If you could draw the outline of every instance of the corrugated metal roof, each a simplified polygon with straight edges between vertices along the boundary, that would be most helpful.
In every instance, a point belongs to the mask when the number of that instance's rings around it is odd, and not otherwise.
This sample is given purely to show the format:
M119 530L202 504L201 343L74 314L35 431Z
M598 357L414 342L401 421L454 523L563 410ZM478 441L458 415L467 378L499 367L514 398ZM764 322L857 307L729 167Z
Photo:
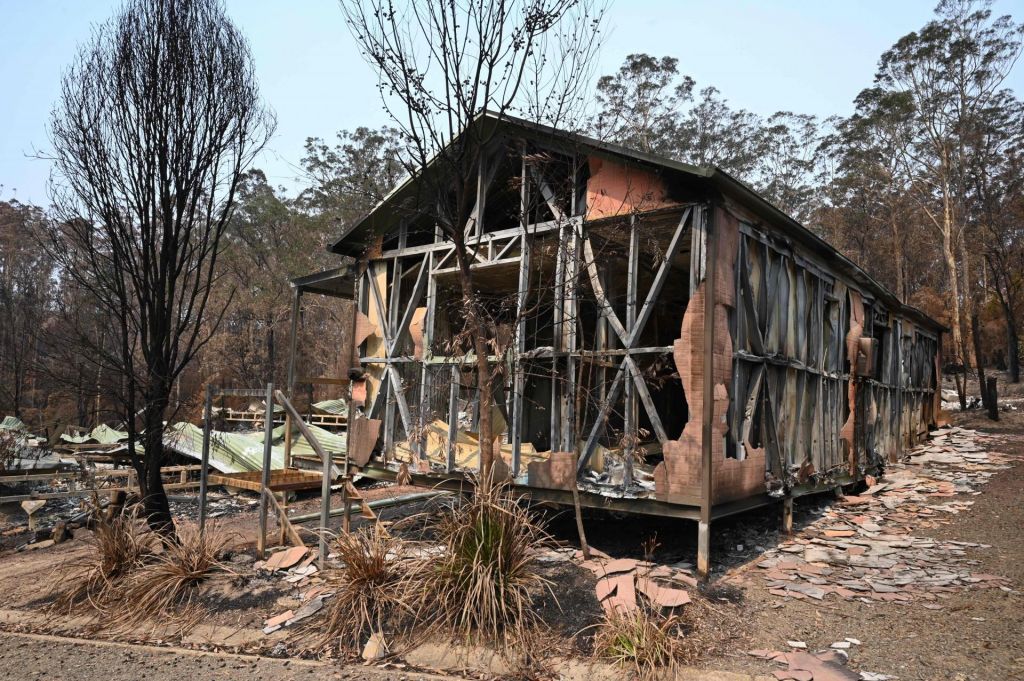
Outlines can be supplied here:
M332 400L326 400L314 403L313 408L321 412L334 415L347 415L347 404L345 400L341 399L336 399Z
M262 437L257 438L250 434L232 433L212 430L209 461L211 467L223 473L236 473L262 470L263 452ZM198 460L202 459L203 429L185 421L166 427L163 446L181 455ZM279 469L284 467L284 447L272 447L271 460L271 468Z
M119 431L104 424L100 424L93 429L89 434L76 436L63 434L59 437L62 441L74 444L80 444L93 443L105 445L114 444L128 440L128 433L125 431Z
M5 430L15 432L27 432L27 427L25 423L18 418L13 416L5 416L1 422L0 420L0 430Z

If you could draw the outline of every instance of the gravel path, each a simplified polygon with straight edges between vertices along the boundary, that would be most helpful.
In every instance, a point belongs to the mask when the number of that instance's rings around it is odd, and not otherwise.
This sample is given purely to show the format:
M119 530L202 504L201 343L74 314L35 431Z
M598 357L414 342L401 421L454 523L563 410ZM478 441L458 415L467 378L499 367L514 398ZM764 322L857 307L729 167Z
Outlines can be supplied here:
M210 653L199 653L187 650L80 640L60 637L0 632L0 679L20 680L43 679L50 681L109 681L116 679L163 681L242 679L249 681L288 681L334 679L357 681L381 681L385 679L412 681L435 681L444 677L352 666L342 667L335 664Z

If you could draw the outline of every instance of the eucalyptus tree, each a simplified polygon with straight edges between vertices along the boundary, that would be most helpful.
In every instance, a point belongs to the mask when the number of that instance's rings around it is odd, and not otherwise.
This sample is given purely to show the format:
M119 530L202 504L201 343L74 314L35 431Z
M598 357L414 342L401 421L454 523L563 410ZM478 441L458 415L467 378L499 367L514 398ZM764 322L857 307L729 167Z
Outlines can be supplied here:
M968 139L973 121L992 103L1021 53L1022 28L1008 16L992 17L991 0L943 0L937 7L938 16L920 30L904 36L882 55L875 79L876 88L885 95L885 101L898 104L906 113L906 128L913 134L899 149L906 176L914 178L910 193L941 243L947 280L954 361L966 366L968 355L963 335L965 321L970 318L973 305L970 245L965 239L968 222L970 191L968 178L972 149ZM959 388L961 404L966 405L965 387Z

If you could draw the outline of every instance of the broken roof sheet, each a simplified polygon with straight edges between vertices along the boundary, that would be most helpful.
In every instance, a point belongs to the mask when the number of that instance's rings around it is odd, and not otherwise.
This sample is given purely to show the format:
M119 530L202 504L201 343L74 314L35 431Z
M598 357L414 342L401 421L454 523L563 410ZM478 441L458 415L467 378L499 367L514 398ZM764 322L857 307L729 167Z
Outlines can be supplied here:
M343 454L346 450L346 438L344 434L336 434L313 425L307 425L315 438L326 451L331 454ZM297 430L293 432L292 449L292 456L319 458L316 452L301 434ZM280 448L283 460L285 425L272 429L272 445L275 449ZM262 431L249 436L259 443L262 449L263 435Z
M210 466L221 473L237 473L261 470L264 451L262 431L250 433L232 433L215 430L211 432ZM203 429L190 423L181 422L168 427L165 432L164 446L181 455L198 460L202 459ZM337 435L310 424L309 428L325 450L332 454L341 454L345 452L346 442L344 435ZM284 467L284 439L285 427L281 425L272 431L271 448L271 469L280 469ZM292 455L298 457L320 458L302 435L296 432L292 442Z
M5 416L1 422L0 420L0 430L4 430L16 432L27 432L27 427L25 423L18 418L13 416Z
M315 410L328 414L337 415L347 415L347 405L345 400L341 399L334 399L317 402L312 405Z
M93 444L110 445L122 442L127 441L129 434L125 431L119 431L105 424L100 424L93 429L89 434L75 436L63 433L60 437L62 441L74 444Z
M262 433L260 438L247 434L212 431L209 461L211 467L222 473L237 473L249 471L258 471L262 470L263 452ZM203 429L189 423L181 422L167 427L164 438L164 446L181 455L198 460L202 459ZM284 447L272 447L271 460L271 467L275 469L284 468Z

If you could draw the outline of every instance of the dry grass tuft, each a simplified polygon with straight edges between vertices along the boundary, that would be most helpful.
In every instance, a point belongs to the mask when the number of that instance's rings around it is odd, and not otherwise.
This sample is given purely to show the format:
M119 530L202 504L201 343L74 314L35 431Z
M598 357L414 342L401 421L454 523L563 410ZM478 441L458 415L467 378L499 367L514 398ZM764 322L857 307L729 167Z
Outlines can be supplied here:
M746 623L731 604L714 604L711 599L702 594L693 594L693 600L670 615L663 615L659 609L642 602L630 613L616 611L597 626L594 654L625 667L632 667L638 677L643 679L652 678L661 669L696 663L729 648L728 642L742 634Z
M616 610L599 625L595 641L595 653L601 657L610 660L623 667L632 667L638 677L643 679L652 678L660 668L672 667L684 662L680 636L679 618L675 616L665 617L640 607L629 613Z
M85 610L104 612L110 603L118 599L120 585L124 578L142 566L153 550L154 540L143 520L133 511L125 511L110 519L98 517L94 527L91 542L95 550L80 560L67 563L58 568L60 581L71 585L60 594L53 604L54 611L67 613Z
M334 545L334 551L345 566L329 582L336 595L327 603L325 620L322 626L323 635L320 646L328 646L338 642L343 649L359 650L363 642L374 632L383 632L389 625L393 626L414 613L408 589L419 563L401 559L405 546L402 541L390 535L378 522L373 527L338 536Z
M534 550L547 541L547 536L533 515L505 490L499 487L480 488L471 499L443 514L432 528L444 551L427 562L418 574L423 583L419 586L421 619L430 622L449 635L468 640L481 640L495 645L528 639L528 631L539 623L533 604L534 594L551 584L539 574L534 559Z
M121 607L107 612L111 626L115 628L130 628L150 622L175 625L183 632L191 628L202 616L204 609L196 599L197 585L217 572L228 573L232 572L217 559L227 543L228 535L210 526L203 535L196 524L182 523L177 526L176 540L164 542L162 552L153 554L122 580L117 592Z

